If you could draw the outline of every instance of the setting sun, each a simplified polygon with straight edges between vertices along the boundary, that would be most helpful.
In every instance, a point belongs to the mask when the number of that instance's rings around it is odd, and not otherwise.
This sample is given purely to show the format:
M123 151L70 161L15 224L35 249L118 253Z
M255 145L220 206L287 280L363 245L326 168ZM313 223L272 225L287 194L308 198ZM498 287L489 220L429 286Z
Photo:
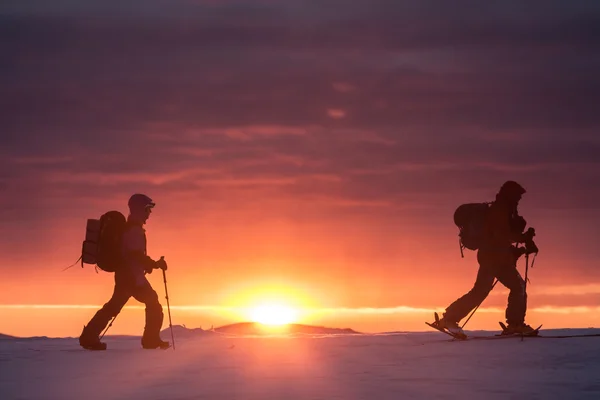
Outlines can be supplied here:
M298 315L297 311L290 307L279 305L261 305L250 310L249 316L252 321L267 325L283 325L296 322Z

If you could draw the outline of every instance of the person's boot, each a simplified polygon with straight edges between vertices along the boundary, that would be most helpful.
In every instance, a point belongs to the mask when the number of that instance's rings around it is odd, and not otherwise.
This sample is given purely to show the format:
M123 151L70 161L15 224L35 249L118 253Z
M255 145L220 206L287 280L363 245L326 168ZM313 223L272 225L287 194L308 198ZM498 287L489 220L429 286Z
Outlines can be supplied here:
M170 343L168 341L164 341L159 337L142 337L141 342L143 348L146 349L167 349L170 347Z
M106 344L100 341L98 334L90 329L89 323L88 326L84 326L84 328L79 338L79 343L81 347L87 350L106 350L107 348Z
M162 340L160 337L160 330L162 326L164 316L161 305L147 306L145 314L146 314L146 322L144 332L141 341L142 347L145 349L165 349L170 347L170 343Z
M106 350L107 347L105 343L101 342L99 338L100 333L105 329L112 317L111 313L104 308L101 308L94 316L84 328L80 336L79 341L80 346L89 350Z
M509 323L505 330L502 333L502 335L514 335L537 336L538 332L533 328L527 324L523 323L511 324Z
M438 327L439 327L446 330L456 336L462 337L466 337L466 336L463 330L458 324L458 322L446 319L445 317L444 317L439 320Z

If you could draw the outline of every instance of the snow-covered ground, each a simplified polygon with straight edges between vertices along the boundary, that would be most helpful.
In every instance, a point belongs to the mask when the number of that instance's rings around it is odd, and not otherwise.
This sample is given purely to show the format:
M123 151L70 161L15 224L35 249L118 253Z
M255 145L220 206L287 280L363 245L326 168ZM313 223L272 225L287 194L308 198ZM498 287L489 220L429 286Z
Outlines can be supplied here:
M79 348L76 339L0 339L0 400L33 399L39 400L94 399L173 399L245 399L438 399L600 399L600 337L560 339L521 338L451 342L448 336L435 332L402 334L279 338L251 337L226 337L216 334L176 339L176 350L141 350L138 337L105 337L110 349L104 352L89 352ZM562 334L566 332L542 331L546 334ZM569 333L590 333L581 330Z

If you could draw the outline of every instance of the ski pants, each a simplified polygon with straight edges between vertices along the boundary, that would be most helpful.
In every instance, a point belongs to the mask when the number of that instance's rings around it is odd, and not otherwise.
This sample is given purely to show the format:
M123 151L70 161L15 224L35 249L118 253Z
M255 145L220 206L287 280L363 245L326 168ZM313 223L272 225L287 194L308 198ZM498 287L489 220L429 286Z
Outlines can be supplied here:
M527 295L525 291L525 282L519 273L516 267L516 260L510 257L499 256L496 254L490 254L480 251L478 255L479 268L473 288L467 293L458 299L447 308L444 317L448 320L459 322L486 299L492 288L496 278L506 287L510 290L505 316L507 324L519 324L524 323L527 304Z
M141 284L134 284L135 280L126 274L122 273L115 273L115 284L113 294L109 301L95 314L86 327L86 335L92 335L97 338L108 324L111 319L117 316L131 297L133 297L141 303L145 304L145 326L143 337L152 340L159 338L164 316L162 306L159 301L157 293L151 286L148 280L144 278Z

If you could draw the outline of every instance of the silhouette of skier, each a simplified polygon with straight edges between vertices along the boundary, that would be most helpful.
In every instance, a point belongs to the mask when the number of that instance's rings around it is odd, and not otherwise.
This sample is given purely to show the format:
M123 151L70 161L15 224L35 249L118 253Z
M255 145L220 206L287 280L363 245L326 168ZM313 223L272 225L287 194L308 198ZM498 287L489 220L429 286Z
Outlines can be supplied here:
M526 223L524 219L518 215L517 207L522 197L526 192L521 185L513 181L507 181L502 186L496 196L495 201L491 204L483 225L484 228L477 256L479 268L473 288L467 293L448 306L443 317L439 321L439 327L444 328L456 335L465 335L458 323L476 307L483 302L490 292L496 279L510 290L505 317L508 325L505 334L526 334L533 333L534 329L525 323L525 319L527 304L527 295L525 291L525 282L516 268L516 263L519 257L525 253L538 252L532 239L534 232L532 228L523 233ZM525 247L515 247L513 243L526 243Z
M150 215L155 203L147 196L143 194L133 194L128 201L129 213L121 241L122 266L117 269L114 274L115 283L113 295L107 303L98 311L84 328L79 339L80 345L84 348L92 350L106 350L106 344L100 341L99 336L112 318L117 316L129 299L133 297L138 301L145 304L145 327L141 341L142 347L146 349L167 348L171 344L160 339L160 331L163 321L163 310L157 294L145 276L146 272L151 274L153 269L167 269L167 265L163 258L157 261L148 256L146 250L146 235L143 227Z

